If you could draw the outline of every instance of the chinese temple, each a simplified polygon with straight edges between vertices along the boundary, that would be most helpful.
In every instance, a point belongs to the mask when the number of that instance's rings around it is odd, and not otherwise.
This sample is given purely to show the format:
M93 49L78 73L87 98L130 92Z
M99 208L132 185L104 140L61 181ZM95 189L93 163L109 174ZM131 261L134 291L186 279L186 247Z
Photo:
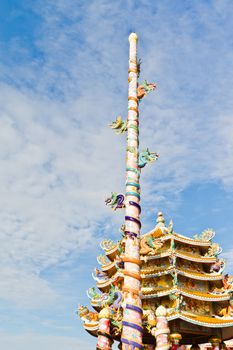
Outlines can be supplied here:
M162 211L158 213L155 226L150 232L141 234L140 209L140 173L143 167L148 163L156 160L159 156L148 149L139 151L138 131L139 101L151 91L155 89L155 84L145 82L138 84L140 65L137 59L137 35L133 32L129 38L130 46L128 80L129 85L128 108L128 114L126 122L120 116L109 126L119 134L127 133L126 184L126 191L123 195L112 191L112 195L104 202L114 210L119 209L125 211L125 221L120 230L118 243L105 238L101 243L102 254L97 257L98 265L92 275L96 285L88 289L87 295L90 300L92 311L86 306L79 306L78 314L82 320L85 331L98 338L96 350L111 350L114 341L119 342L119 349L127 350L152 349L162 350L175 349L189 344L192 349L199 349L199 345L209 343L208 349L221 349L226 347L224 341L233 338L233 277L224 274L225 262L219 256L221 249L218 243L214 242L215 232L211 229L206 229L192 238L176 233L174 229L172 219L167 226Z

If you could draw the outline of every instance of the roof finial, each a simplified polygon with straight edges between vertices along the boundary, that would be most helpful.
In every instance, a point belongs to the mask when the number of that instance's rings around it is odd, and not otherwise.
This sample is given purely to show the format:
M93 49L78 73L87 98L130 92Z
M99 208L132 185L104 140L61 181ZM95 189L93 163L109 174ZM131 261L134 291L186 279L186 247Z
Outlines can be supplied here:
M162 212L158 212L157 217L157 221L156 219L157 224L156 227L165 227L165 220L163 216L163 213Z
M138 40L138 37L136 33L132 32L129 36L129 41L133 40L136 41Z

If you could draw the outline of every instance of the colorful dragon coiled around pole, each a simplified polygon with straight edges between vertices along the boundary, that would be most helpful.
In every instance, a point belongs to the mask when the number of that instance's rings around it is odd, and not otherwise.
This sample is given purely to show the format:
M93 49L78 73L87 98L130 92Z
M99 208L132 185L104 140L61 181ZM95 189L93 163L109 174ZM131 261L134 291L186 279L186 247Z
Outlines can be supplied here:
M112 206L111 207L113 210L120 209L125 207L125 202L124 204L125 198L123 194L117 194L116 192L112 192L110 197L105 200L105 204L108 206Z
M141 168L145 167L145 165L151 162L152 162L156 161L159 157L159 155L158 154L154 152L150 152L148 148L139 153L139 160L138 164L139 168Z
M117 134L121 134L127 131L126 164L126 188L125 195L112 192L111 196L104 201L109 206L114 210L121 208L125 208L125 223L121 231L124 238L124 254L122 258L124 265L124 285L122 290L124 299L122 329L121 341L123 350L139 350L143 349L142 340L143 331L142 320L142 313L140 291L141 284L140 267L140 235L141 223L140 218L141 208L139 204L140 200L140 175L141 169L147 164L154 161L158 158L158 154L147 149L139 153L139 114L138 107L139 101L156 87L154 83L148 83L144 80L142 84L138 85L138 78L140 71L140 61L137 60L137 35L133 32L129 37L130 46L129 49L129 60L128 81L129 85L128 94L128 114L127 121L123 121L119 115L115 121L110 124L110 127L115 130ZM119 293L119 302L117 297L112 306L116 305L121 301Z
M109 125L111 128L116 130L116 134L122 134L126 132L127 130L127 122L122 120L121 116L117 116L116 119L116 121L114 121L110 124Z
M156 85L153 83L148 83L146 82L148 81L144 80L141 85L138 86L137 91L137 98L140 100L146 95L152 91L156 88Z

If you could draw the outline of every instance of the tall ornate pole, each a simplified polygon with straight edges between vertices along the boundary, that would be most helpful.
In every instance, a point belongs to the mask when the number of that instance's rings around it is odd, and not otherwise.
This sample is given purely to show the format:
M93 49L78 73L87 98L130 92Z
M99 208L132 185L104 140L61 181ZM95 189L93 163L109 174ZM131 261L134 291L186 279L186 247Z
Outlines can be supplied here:
M140 200L140 184L139 186L140 170L138 164L138 159L139 153L138 149L139 145L138 118L139 118L137 90L138 86L137 40L138 39L136 33L131 33L129 37L129 73L128 80L129 84L128 93L128 108L127 131L127 145L126 168L126 182L125 205L125 234L124 281L124 285L123 289L124 295L124 308L122 336L121 341L123 350L134 350L143 349L142 340L142 335L143 331L142 324L142 317L141 300L139 295L141 286L140 277L140 253L139 255L140 245L139 240L141 223L140 222L140 213L141 209L139 204Z

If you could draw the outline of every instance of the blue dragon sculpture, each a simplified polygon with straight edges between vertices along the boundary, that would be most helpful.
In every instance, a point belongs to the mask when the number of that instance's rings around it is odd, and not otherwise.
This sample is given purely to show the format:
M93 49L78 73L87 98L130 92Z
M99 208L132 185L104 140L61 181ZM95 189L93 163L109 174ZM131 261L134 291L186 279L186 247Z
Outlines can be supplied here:
M139 168L141 168L145 167L146 164L157 160L159 157L159 155L158 154L154 152L150 152L148 148L139 153L139 159L138 164Z

